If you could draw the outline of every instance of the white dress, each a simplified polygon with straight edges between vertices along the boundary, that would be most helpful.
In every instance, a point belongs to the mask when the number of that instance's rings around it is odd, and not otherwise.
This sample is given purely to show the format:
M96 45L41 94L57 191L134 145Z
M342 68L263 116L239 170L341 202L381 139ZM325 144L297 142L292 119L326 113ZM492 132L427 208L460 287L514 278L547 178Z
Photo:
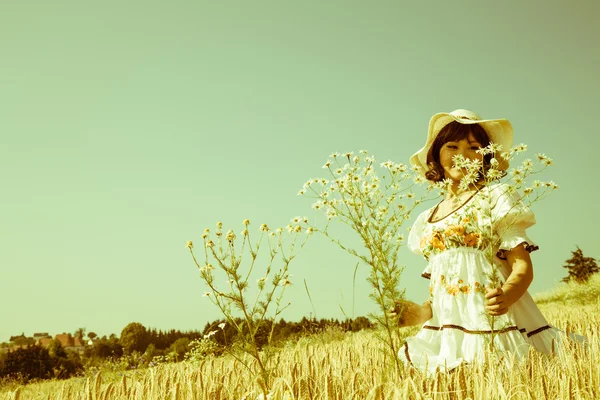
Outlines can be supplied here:
M526 235L526 229L536 223L531 210L519 201L520 197L516 193L508 194L506 184L496 184L484 188L475 194L458 209L442 219L432 221L431 217L437 206L425 211L418 216L409 234L408 245L413 252L423 255L429 262L421 276L430 280L430 298L433 316L414 337L409 337L399 352L400 360L433 374L438 369L449 370L464 362L482 361L491 341L496 352L513 356L504 358L508 364L513 358L520 359L527 354L530 346L545 353L553 354L564 338L564 333L548 323L527 291L506 313L491 320L485 312L485 292L492 286L490 277L495 273L501 285L510 274L510 268L503 253L524 243L528 252L539 249ZM572 335L576 341L585 341L584 337Z

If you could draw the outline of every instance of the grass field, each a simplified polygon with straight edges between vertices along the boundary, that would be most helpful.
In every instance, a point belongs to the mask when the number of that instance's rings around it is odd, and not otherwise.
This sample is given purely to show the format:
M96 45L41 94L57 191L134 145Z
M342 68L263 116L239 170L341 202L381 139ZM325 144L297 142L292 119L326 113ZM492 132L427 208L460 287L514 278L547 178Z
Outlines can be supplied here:
M534 296L549 323L561 329L585 335L592 341L589 351L577 346L567 348L564 356L549 357L531 350L527 360L510 370L493 362L457 369L451 373L429 378L414 370L407 368L399 374L394 367L393 361L386 356L374 332L343 333L333 329L317 336L303 338L293 343L286 343L278 352L272 366L274 377L271 399L600 399L600 277L596 276L588 285L562 285L551 292ZM21 387L9 384L0 389L0 399L256 399L260 396L256 382L242 365L229 356L205 360L200 363L165 364L149 369L129 372L121 377L115 373L101 373L89 378L74 378L64 381L45 381ZM418 326L402 330L405 336L415 334Z

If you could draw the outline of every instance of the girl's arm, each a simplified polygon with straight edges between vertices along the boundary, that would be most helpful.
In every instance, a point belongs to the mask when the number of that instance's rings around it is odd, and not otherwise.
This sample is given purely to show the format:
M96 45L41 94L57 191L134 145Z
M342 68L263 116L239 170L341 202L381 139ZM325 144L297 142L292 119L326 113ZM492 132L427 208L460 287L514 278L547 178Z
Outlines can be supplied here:
M509 307L515 303L527 290L533 279L533 268L529 253L522 244L517 247L505 253L508 263L512 267L512 271L505 282L502 288L493 289L486 294L487 303L486 308L490 315L502 315L506 313Z

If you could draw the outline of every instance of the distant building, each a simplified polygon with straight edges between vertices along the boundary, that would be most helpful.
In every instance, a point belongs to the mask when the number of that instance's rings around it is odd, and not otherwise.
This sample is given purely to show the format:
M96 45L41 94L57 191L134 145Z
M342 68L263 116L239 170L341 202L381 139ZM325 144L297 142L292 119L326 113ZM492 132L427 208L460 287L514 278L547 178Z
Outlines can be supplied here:
M82 339L78 337L73 337L71 334L66 333L55 335L55 339L59 341L64 348L77 347L83 347L84 343Z
M48 347L53 339L50 337L46 337L39 339L37 342L37 344L44 347Z
M11 336L9 340L9 342L13 342L13 343L19 340L20 339L26 339L26 338L23 332L21 335L17 336Z
M36 341L36 342L44 338L51 338L51 337L47 332L45 333L35 333L34 332L33 337Z

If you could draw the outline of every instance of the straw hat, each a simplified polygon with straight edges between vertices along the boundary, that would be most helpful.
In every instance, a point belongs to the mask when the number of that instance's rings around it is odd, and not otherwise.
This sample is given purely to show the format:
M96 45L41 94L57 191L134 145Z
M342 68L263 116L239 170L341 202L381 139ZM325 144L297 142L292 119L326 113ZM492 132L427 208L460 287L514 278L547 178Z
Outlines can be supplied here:
M449 123L455 121L464 124L479 124L486 132L491 142L502 145L502 151L507 151L513 146L513 129L511 123L505 119L496 119L482 120L478 115L471 111L463 109L458 109L449 113L440 113L436 114L430 119L429 126L429 130L425 146L413 155L409 160L412 165L420 167L419 171L423 176L428 169L427 164L427 155L434 141L441 129ZM498 168L505 171L508 167L509 163L501 157L497 157L499 164Z

